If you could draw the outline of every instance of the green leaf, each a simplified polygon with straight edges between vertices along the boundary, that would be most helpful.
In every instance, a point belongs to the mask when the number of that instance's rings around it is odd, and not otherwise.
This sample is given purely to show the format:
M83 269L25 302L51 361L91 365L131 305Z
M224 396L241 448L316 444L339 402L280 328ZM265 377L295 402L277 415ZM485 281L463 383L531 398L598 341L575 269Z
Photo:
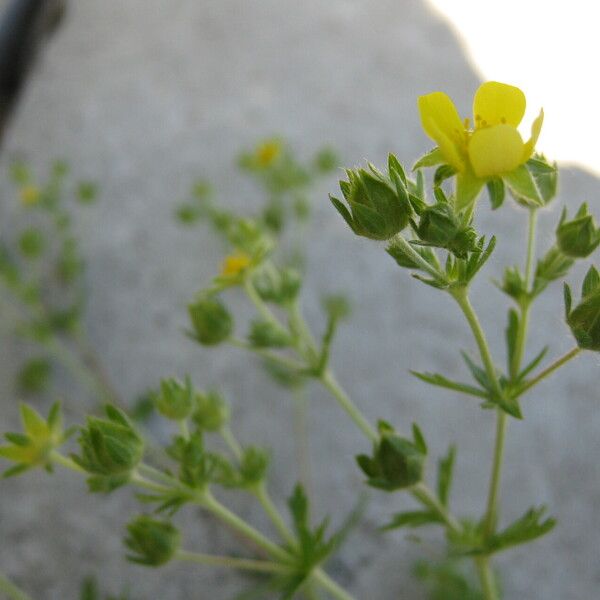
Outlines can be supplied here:
M569 316L571 312L572 304L572 294L569 285L565 283L563 289L565 309L566 319L568 320Z
M534 358L531 362L526 365L520 372L518 376L518 381L523 381L540 363L545 356L548 350L548 346L545 346Z
M503 180L509 188L515 199L533 207L539 207L545 205L541 197L535 182L530 172L524 164L513 171L503 176Z
M427 454L428 448L424 437L421 430L415 422L412 425L413 438L416 446L419 451L423 454Z
M441 374L425 372L422 373L410 370L410 373L425 382L435 386L441 387L480 398L487 398L488 394L484 391L478 388L463 383L450 380Z
M76 195L77 200L82 204L91 204L97 199L98 193L98 187L95 182L87 181L83 181L78 184Z
M531 508L521 517L506 528L491 537L485 547L485 553L492 552L498 552L514 546L530 542L546 534L553 529L556 524L556 519L550 517L543 519L546 510L545 506Z
M389 523L382 527L381 530L386 531L397 529L405 527L410 528L417 528L426 525L441 523L443 522L439 515L432 511L408 511L395 514Z
M451 445L448 450L447 455L438 461L438 468L437 491L440 501L444 506L448 506L456 454L456 446Z
M46 387L51 374L51 363L46 357L39 357L31 359L22 367L17 376L17 387L19 392L23 394L33 394L42 392Z

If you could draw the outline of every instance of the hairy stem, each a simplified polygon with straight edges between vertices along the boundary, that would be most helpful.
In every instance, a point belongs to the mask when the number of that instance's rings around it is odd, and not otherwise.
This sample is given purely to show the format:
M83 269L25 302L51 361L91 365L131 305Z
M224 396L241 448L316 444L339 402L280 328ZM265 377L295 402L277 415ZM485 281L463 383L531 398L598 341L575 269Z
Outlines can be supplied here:
M286 524L282 516L274 504L265 486L264 482L261 482L253 491L264 510L266 514L272 522L282 539L292 547L297 546L297 541L294 535Z
M520 396L528 391L572 359L578 355L582 351L580 347L575 347L557 359L550 365L535 377L529 381L519 390L518 395Z
M332 372L328 369L323 374L320 379L322 383L334 397L338 403L353 421L360 430L373 442L377 442L379 437L374 428L370 425L366 419L341 387Z
M325 573L322 569L319 568L314 570L312 578L322 586L331 596L337 600L354 600L354 598L343 589Z
M462 526L458 521L438 499L433 493L428 486L423 483L419 483L414 486L410 490L413 496L423 504L438 514L449 529L456 533L462 533Z
M289 567L276 562L248 559L244 559L233 557L211 555L180 550L175 556L176 559L189 562L193 562L204 565L267 573L286 573L290 571Z
M251 540L259 547L266 551L269 555L275 559L289 564L290 559L290 555L279 546L275 544L269 539L219 502L210 492L206 491L203 495L202 500L200 504L206 509L232 528Z

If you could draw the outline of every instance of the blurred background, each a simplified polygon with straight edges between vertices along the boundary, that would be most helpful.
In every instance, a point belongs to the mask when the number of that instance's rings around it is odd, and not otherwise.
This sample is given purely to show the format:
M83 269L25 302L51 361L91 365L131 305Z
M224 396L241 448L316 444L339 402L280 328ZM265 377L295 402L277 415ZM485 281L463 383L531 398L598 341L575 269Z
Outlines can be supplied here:
M597 55L585 3L528 3L454 2L414 0L306 0L302 2L221 0L21 2L1 0L2 147L0 157L0 231L11 229L16 210L6 172L12 159L25 158L42 173L55 158L65 158L75 174L99 182L100 201L73 223L87 260L88 307L85 318L93 342L121 396L133 399L165 376L191 373L199 387L219 386L234 405L233 424L241 440L274 447L272 493L282 503L293 485L290 400L241 352L195 347L184 335L187 301L216 274L223 248L204 230L181 231L171 214L199 176L211 181L223 206L245 210L258 205L258 192L235 169L233 157L265 136L280 134L305 158L326 143L337 149L343 165L356 165L367 159L382 166L389 151L408 164L432 146L421 130L416 107L416 96L436 90L447 91L465 116L481 78L517 83L526 93L533 115L543 105L547 114L539 149L567 164L561 171L561 199L574 210L587 199L596 213L598 155L594 145L600 125L593 117L597 95L586 60ZM416 284L373 243L353 237L326 198L337 186L336 172L315 191L315 222L308 235L308 278L302 295L309 322L322 328L318 300L322 293L346 291L355 311L336 339L333 362L343 383L370 419L385 418L405 431L413 420L422 424L435 456L445 451L449 441L459 441L455 509L458 514L479 511L485 500L494 425L490 415L450 394L430 389L408 375L408 369L457 373L463 369L455 348L472 348L469 332L446 297ZM560 525L532 549L515 550L499 559L506 599L594 599L599 585L600 474L597 358L588 353L524 401L525 421L510 423L502 496L504 518L517 517L529 505L547 503ZM122 531L137 502L124 490L105 498L87 494L82 480L62 471L51 477L35 471L0 487L0 568L37 599L75 599L82 579L93 573L112 594L129 589L133 599L230 598L243 588L244 579L228 572L174 564L153 572L123 562ZM414 559L435 554L434 543L410 544L401 532L383 537L375 530L384 516L411 505L401 497L372 494L365 519L329 570L358 597L371 600L422 599L425 593L411 575ZM317 514L349 510L363 486L352 456L368 447L326 394L316 387L311 390L311 450ZM480 230L497 232L501 241L487 274L498 278L504 265L521 260L526 216L510 202L499 212L481 211ZM562 323L562 290L556 285L543 297L534 316L529 356L548 343L556 356L572 347L571 335ZM24 349L4 335L0 348L0 421L3 430L14 429L19 417L12 375ZM474 300L497 356L502 352L506 302L487 280L474 289ZM197 549L228 552L236 540L212 521L188 509L179 519L196 537ZM550 246L557 217L557 201L541 214L540 245ZM19 36L6 17L19 4L37 8ZM21 70L39 40L40 51L17 100ZM82 391L63 373L65 402L85 401ZM263 519L252 503L234 499L234 507L255 523ZM25 54L10 54L12 45L29 34ZM572 281L581 281L583 266L572 273Z

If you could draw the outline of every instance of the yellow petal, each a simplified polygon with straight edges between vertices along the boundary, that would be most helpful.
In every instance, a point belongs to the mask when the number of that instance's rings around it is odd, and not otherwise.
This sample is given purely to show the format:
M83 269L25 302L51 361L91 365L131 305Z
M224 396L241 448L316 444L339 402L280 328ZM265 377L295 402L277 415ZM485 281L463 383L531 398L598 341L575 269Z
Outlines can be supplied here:
M418 98L418 103L423 129L429 137L436 141L447 162L458 170L463 170L464 162L462 155L464 135L464 127L457 110L450 98L444 92L435 92Z
M476 128L506 124L517 127L525 114L526 101L524 93L517 87L497 82L491 81L481 85L475 94L473 106L473 114Z
M227 256L223 262L222 266L221 275L227 277L237 276L249 266L251 262L251 260L249 256L243 253L238 253Z
M476 175L481 178L486 178L504 174L513 170L523 162L524 144L519 133L512 125L498 125L496 126L477 130L472 136L469 143L468 151L471 164Z
M544 115L543 108L538 117L534 121L531 128L531 136L529 140L525 143L524 147L523 162L526 162L532 155L536 144L540 134L543 123Z

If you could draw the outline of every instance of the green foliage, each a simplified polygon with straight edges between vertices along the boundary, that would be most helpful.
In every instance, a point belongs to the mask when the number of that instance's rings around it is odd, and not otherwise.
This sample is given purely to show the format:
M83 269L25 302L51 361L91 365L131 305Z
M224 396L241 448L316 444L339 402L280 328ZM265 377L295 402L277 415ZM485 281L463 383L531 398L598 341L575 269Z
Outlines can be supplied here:
M221 394L213 390L206 393L196 393L195 398L195 404L192 415L192 420L200 430L211 432L216 432L221 430L230 420L230 409Z
M262 300L276 304L285 305L294 301L297 297L301 287L302 281L300 273L295 268L288 268L278 269L263 270L259 271L253 278L252 282Z
M414 575L425 584L429 592L428 596L429 600L484 600L484 596L474 585L456 560L450 560L440 563L434 563L423 561L419 561L414 568Z
M269 321L259 320L252 321L248 335L248 340L251 345L257 348L282 348L290 346L291 340L289 333Z
M369 163L369 169L345 170L349 181L340 181L340 187L349 209L337 198L330 196L330 200L355 234L377 240L387 240L403 230L408 224L412 210L409 200L409 195L406 176L403 169L393 155L389 155L388 172L386 176Z
M585 350L600 351L600 277L596 269L593 265L588 271L583 283L581 293L582 297L580 302L576 307L572 308L571 292L569 286L565 284L565 298L566 320L580 348Z
M23 433L6 433L5 438L10 443L0 446L0 457L16 464L4 472L3 477L8 477L20 474L29 469L43 466L48 471L52 470L52 453L64 443L72 431L63 431L63 419L60 403L56 402L52 406L46 420L38 412L26 404L21 404L20 409Z
M48 384L52 369L50 361L44 357L36 357L28 360L21 368L17 376L17 388L19 392L26 395L39 393L44 391Z
M169 521L157 520L145 515L141 515L127 525L128 534L124 541L125 545L131 553L126 558L132 562L143 565L155 567L163 565L170 561L179 549L181 536L179 530Z
M124 412L109 404L105 408L106 418L88 416L85 427L81 429L78 440L81 454L72 456L73 460L90 475L88 482L91 491L111 491L127 482L132 472L141 461L144 450L144 441Z
M191 489L204 490L210 483L228 484L233 480L235 475L232 467L226 459L219 455L206 450L201 432L196 432L188 439L178 436L168 449L169 456L179 464L179 480ZM160 510L176 508L182 503L190 499L185 493L181 494L175 489L175 494L169 494L164 498ZM157 500L159 497L147 496L147 500Z
M156 396L155 401L158 412L165 417L177 421L183 420L190 416L194 408L194 391L190 377L186 376L184 384L172 378L162 380L160 386L160 391Z
M356 457L359 466L367 477L367 484L378 489L390 492L410 487L420 482L423 477L427 452L422 436L417 428L413 429L413 441L398 436L392 427L386 423L380 421L379 428L380 439L375 445L373 456L361 455Z
M573 219L568 221L567 211L564 207L559 224L556 231L557 246L564 255L573 258L584 258L590 255L600 244L600 228L597 227L594 216L589 214L587 204L583 203Z
M45 242L43 234L38 228L29 227L20 234L19 241L19 248L23 256L29 259L38 259L42 254L45 247Z
M478 251L476 231L469 225L464 223L461 217L440 190L441 197L437 203L428 207L421 213L418 226L414 225L421 244L446 249L452 253L458 258L467 258L469 253Z
M192 327L191 337L203 345L211 346L219 344L226 340L231 335L233 328L233 319L230 313L222 302L213 297L199 297L196 301L188 305L188 313L191 321Z
M546 511L546 507L543 506L539 507L532 507L522 516L514 522L488 539L482 553L488 554L500 552L517 545L525 544L545 535L553 529L556 524L556 519L549 517L544 519L544 515Z

